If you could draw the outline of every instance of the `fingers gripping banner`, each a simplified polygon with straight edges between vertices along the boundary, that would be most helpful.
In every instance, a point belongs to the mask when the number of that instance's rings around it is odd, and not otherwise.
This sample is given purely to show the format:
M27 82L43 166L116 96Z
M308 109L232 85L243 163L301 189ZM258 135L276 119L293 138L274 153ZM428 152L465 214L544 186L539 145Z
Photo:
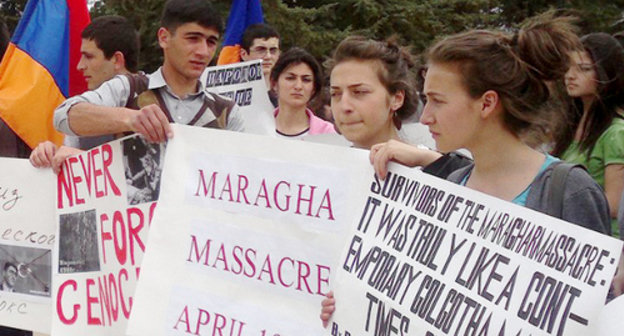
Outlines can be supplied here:
M145 247L150 222L158 199L165 145L147 143L137 135L123 139L108 143L66 160L58 177L57 185L58 243L53 265L55 302L52 329L52 335L124 335L133 303L135 285L140 273L140 267Z

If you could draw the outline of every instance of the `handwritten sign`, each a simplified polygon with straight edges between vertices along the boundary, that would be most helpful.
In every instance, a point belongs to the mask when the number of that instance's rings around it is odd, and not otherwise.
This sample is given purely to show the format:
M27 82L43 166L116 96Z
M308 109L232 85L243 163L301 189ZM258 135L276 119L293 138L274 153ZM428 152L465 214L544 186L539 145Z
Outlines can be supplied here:
M123 335L132 308L135 285L140 273L140 267L145 247L150 222L158 199L161 168L164 156L164 145L150 144L135 135L100 146L66 160L57 179L58 248L53 265L54 274L55 300L52 329L52 335Z
M52 309L51 287L52 273L52 251L56 242L56 235L54 221L54 175L50 169L35 169L27 160L0 158L0 325L46 333L50 332Z
M169 142L160 203L155 215L135 299L135 304L128 331L128 335L164 335L213 334L252 335L320 335L323 331L318 318L320 302L331 287L329 280L346 237L347 223L354 216L358 197L350 197L354 186L363 179L367 155L364 151L214 130L199 129L175 125L176 137ZM206 143L219 143L219 146L205 146Z
M622 246L620 241L533 211L430 176L416 170L394 165L386 181L381 181L370 175L367 201L363 203L353 231L340 260L340 269L334 280L337 308L328 333L336 335L591 335L604 303Z

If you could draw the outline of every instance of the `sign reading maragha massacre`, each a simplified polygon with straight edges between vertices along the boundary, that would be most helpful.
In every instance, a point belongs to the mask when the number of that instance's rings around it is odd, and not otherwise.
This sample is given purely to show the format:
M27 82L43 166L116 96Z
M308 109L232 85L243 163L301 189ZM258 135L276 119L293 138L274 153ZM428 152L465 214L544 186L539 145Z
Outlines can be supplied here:
M373 176L368 183L368 200L362 205L342 254L335 280L336 311L326 333L333 336L364 335L494 335L498 336L577 335L596 335L597 325L622 248L621 241L545 215L398 165L393 165L385 182Z
M121 335L125 332L133 302L134 289L139 274L150 222L159 196L160 182L165 145L148 143L136 135L105 144L67 159L58 175L56 204L58 217L57 252L53 258L54 308L52 323L52 335Z
M154 217L127 335L254 335L258 336L317 335L324 333L318 316L321 301L330 289L330 279L348 231L348 224L365 198L363 193L354 193L354 187L364 179L369 168L365 151L215 130L174 125L175 137L169 141L158 209Z
M46 333L50 332L52 308L51 286L52 282L52 252L56 239L54 216L54 175L50 169L35 169L28 160L18 159L0 158L0 325Z

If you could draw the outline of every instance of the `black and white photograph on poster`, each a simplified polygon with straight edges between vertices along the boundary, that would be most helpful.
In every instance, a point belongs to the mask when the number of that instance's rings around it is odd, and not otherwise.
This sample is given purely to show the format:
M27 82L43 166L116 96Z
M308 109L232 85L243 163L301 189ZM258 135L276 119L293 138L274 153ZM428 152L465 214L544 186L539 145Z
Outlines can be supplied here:
M133 205L155 201L158 199L160 187L160 181L165 150L165 144L156 144L148 143L141 137L137 136L122 141L124 169L127 182L127 195L129 204Z
M50 296L51 280L51 250L49 249L0 244L0 291L48 297Z
M96 210L89 210L87 211L60 215L59 242L59 273L75 273L82 272L99 271L100 267L97 238Z

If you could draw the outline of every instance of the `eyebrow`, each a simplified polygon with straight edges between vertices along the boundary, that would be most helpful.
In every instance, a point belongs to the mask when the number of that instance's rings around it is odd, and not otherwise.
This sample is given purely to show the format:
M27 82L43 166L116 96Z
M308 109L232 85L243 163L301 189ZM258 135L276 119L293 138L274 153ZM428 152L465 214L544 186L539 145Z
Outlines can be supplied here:
M185 33L185 36L189 37L194 36L192 37L197 36L207 39L214 40L218 40L219 36L218 35L208 34L201 33L201 32L192 31L190 32Z
M433 91L434 92L428 91L430 92L422 92L426 95L424 96L431 97L444 97L444 95L440 93Z
M296 76L307 77L311 77L314 75L312 74L304 74L300 75L296 73L290 71L286 71L285 74L287 75Z

